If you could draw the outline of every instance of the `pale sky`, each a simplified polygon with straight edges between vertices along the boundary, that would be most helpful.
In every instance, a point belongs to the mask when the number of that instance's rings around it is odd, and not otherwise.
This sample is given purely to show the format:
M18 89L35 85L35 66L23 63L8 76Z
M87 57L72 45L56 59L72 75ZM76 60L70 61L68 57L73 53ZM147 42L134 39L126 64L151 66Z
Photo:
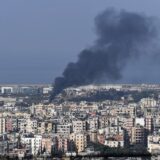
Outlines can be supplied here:
M78 53L86 47L91 46L96 38L94 24L94 20L95 16L104 10L109 7L113 7L118 10L123 9L129 11L145 13L146 15L151 16L160 17L160 1L156 0L91 0L1 0L0 3L0 83L52 83L55 77L61 75L68 62L72 61L76 61ZM155 66L155 71L149 80L149 82L159 82L160 75L157 74L160 68ZM131 67L126 72L129 76L123 81L127 83L127 79L131 79L131 72L135 72L140 76L140 72ZM133 82L145 82L146 78L137 79L133 76Z

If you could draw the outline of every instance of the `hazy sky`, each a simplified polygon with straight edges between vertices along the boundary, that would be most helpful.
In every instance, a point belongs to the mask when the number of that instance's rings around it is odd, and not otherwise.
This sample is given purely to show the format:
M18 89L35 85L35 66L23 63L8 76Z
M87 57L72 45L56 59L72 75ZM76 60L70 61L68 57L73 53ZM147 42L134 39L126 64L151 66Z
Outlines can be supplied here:
M108 7L113 7L117 9L124 9L128 11L141 12L153 16L160 17L160 1L156 0L90 0L1 0L0 3L0 83L52 83L55 77L60 75L68 62L75 61L79 52L84 48L91 45L95 39L94 17ZM154 78L153 76L153 82L160 78L157 74L159 68L155 68Z

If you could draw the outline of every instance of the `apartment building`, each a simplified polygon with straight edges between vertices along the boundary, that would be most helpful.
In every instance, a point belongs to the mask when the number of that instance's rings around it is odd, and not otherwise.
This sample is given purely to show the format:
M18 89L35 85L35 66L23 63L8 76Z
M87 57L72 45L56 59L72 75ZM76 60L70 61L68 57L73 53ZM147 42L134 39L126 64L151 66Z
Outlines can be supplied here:
M69 135L71 132L71 124L57 124L57 128L56 133L60 135Z
M124 135L124 129L123 131L122 127L118 126L109 126L105 128L105 134L106 138L110 137L114 135L118 135L116 134L120 135Z
M118 106L120 107L117 106L115 107L114 108L110 110L110 114L113 115L117 116L118 115L124 116L125 115L132 117L134 117L136 113L136 111L135 106Z
M151 98L143 98L142 100L141 98L140 104L142 109L146 108L147 107L153 107L157 105L157 101L155 99Z
M42 137L41 135L34 135L28 134L30 135L22 135L21 140L22 144L26 145L26 147L30 152L31 154L36 155L41 152Z
M6 132L14 131L13 130L13 126L12 123L13 125L12 120L11 118L6 118L5 121L5 126Z
M50 137L43 136L42 139L42 151L44 151L50 154L51 154L52 146L53 145L52 138Z
M131 143L136 145L139 144L137 145L141 145L145 146L146 145L146 141L147 137L146 134L146 130L143 126L137 125L134 127L132 127L131 132Z
M104 145L111 147L111 148L124 147L124 136L122 135L117 135L110 137L106 139L105 140Z
M26 127L27 123L25 118L19 118L18 121L18 130L19 130L24 133L26 132Z
M37 133L40 134L44 134L45 132L45 122L43 121L38 121L37 126Z
M147 141L148 145L147 143L148 147L148 151L151 153L159 154L160 152L160 136L158 135L150 135L149 137L148 135Z
M57 136L57 140L58 144L57 142L58 151L60 151L64 153L68 151L69 145L69 139L64 137L59 136L58 138Z
M74 142L76 146L77 150L78 153L84 151L87 146L87 135L84 133L74 133L70 134L70 140L74 141Z
M98 139L97 141L97 131L95 129L94 131L92 130L88 132L89 140L90 141L96 143L97 143Z
M151 116L147 116L146 118L145 116L145 127L149 134L150 132L150 134L153 133L154 125L153 118Z
M77 133L81 132L86 131L87 127L87 125L86 121L78 120L74 120L72 121L73 131L75 133Z
M26 122L26 132L31 133L36 133L37 129L37 127L38 123L36 119L30 119L30 118L26 120L27 124Z
M98 117L92 117L94 118L89 118L87 121L87 130L97 130L99 127L99 121Z
M0 117L0 134L4 134L6 131L6 119L2 117Z

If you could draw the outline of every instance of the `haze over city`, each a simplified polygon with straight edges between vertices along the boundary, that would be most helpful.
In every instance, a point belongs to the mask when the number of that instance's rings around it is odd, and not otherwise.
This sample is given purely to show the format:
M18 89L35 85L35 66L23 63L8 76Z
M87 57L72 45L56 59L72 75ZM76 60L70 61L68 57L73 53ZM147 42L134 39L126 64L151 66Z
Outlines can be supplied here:
M144 0L99 0L60 0L2 0L0 3L0 159L6 160L11 159L43 159L47 160L55 159L74 160L88 159L103 160L132 160L149 160L160 159L160 75L159 71L160 67L160 2L155 0L150 1Z
M52 83L57 76L61 76L66 65L70 62L75 62L79 54L83 49L88 48L94 44L97 37L96 33L95 18L98 15L108 8L113 8L117 11L125 10L127 12L143 14L149 17L154 17L158 29L160 15L159 6L160 2L156 1L147 1L143 0L139 1L138 0L130 2L126 0L117 1L115 0L111 1L107 0L98 1L94 0L84 1L86 0L78 1L71 0L62 2L57 0L53 1L49 0L45 1L39 0L32 1L16 0L12 1L6 0L0 2L0 19L1 23L0 28L0 73L1 76L0 83ZM158 72L160 67L158 63L160 58L154 57L153 56L150 62L150 58L142 57L139 61L135 60L126 65L122 72L122 79L116 81L108 81L112 83L158 83L160 76ZM159 46L155 45L158 49ZM156 57L159 51L157 51Z

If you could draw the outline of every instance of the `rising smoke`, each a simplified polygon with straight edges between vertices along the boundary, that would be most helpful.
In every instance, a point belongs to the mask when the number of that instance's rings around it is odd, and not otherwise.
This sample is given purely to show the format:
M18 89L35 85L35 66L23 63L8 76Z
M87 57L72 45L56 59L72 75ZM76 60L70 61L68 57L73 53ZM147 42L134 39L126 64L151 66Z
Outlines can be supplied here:
M113 9L107 9L96 17L95 20L96 31L97 35L97 39L93 45L89 48L87 48L80 52L77 62L73 63L69 63L65 69L62 76L56 78L54 84L54 88L51 99L52 99L64 89L71 86L76 86L88 84L98 81L102 79L113 81L121 79L122 75L122 71L127 64L133 59L137 59L141 55L146 53L143 52L143 48L147 47L152 44L153 40L157 38L157 32L154 18L148 17L142 14L134 13L123 11L118 12Z

